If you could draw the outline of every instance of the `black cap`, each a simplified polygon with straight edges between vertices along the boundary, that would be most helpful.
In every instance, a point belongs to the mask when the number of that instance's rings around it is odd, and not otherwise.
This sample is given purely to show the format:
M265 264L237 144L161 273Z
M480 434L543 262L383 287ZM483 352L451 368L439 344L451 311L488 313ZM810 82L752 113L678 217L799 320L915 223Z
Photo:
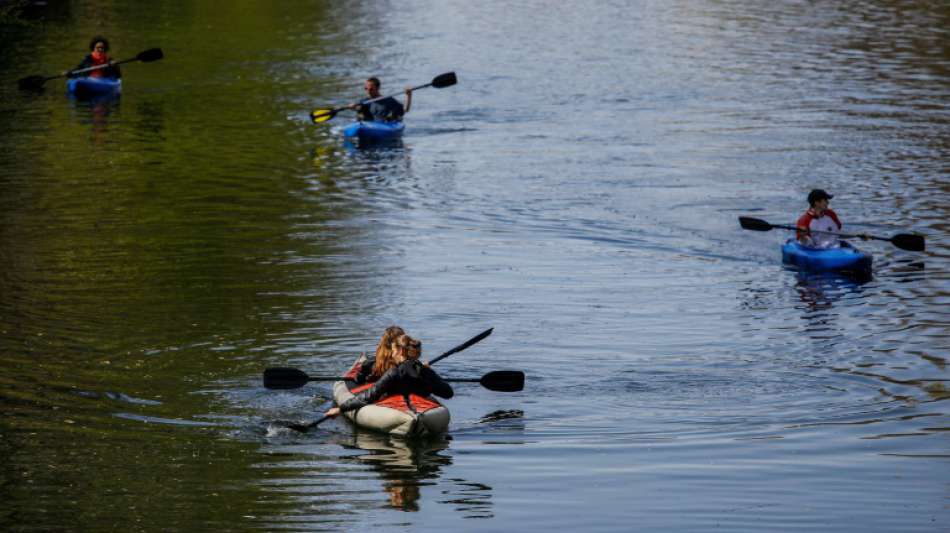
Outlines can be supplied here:
M814 189L809 193L807 198L809 205L813 205L816 202L825 199L832 199L833 195L829 194L825 191L821 189Z

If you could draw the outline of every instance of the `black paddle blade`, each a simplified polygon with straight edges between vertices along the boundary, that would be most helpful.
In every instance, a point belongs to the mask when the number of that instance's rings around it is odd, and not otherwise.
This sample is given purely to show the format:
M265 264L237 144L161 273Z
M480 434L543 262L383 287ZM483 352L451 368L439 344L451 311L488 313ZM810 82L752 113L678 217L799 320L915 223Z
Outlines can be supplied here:
M309 380L309 376L304 372L294 368L269 368L264 371L263 379L263 383L266 388L279 390L294 389L304 386Z
M143 62L150 62L159 60L164 57L162 50L159 48L154 48L152 49L146 50L140 53L136 57L136 59Z
M34 91L42 89L43 85L47 79L42 76L38 75L34 75L19 79L18 84L19 89L24 90L30 90Z
M301 432L305 432L327 420L333 417L327 416L323 416L323 417L315 421L303 424L298 423L290 424L286 427L295 431Z
M457 84L457 78L455 72L449 72L437 76L432 80L431 85L436 88L443 88L451 86Z
M897 247L905 250L914 251L925 251L925 240L923 236L910 234L897 234L890 239L890 242Z
M525 377L524 373L519 371L493 371L484 375L479 381L482 386L490 390L501 392L515 392L523 390Z
M749 217L739 217L740 224L743 229L757 231L770 231L774 227L769 223L760 219Z

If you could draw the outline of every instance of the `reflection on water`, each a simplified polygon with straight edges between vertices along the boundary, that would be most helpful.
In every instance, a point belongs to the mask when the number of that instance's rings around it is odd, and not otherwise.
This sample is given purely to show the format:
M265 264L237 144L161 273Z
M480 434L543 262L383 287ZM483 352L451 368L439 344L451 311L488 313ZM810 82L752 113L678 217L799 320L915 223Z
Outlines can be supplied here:
M116 120L119 116L121 98L117 96L104 96L98 98L83 100L74 100L77 120L79 124L90 126L90 138L93 145L99 147L106 146L108 139L108 131L110 120Z
M422 488L432 487L438 490L438 496L434 498L436 502L449 505L464 518L492 518L492 488L484 483L455 477L443 478L445 469L453 464L449 451L450 441L443 438L413 440L399 439L355 428L351 447L370 453L351 456L354 460L369 465L382 481L382 489L388 496L389 506L401 511L418 512L422 504L420 500Z
M438 453L448 448L448 442L441 438L427 440L413 441L393 438L354 428L352 447L369 453L350 456L363 463L370 465L373 471L378 474L382 482L383 491L388 495L389 504L394 508L403 511L419 511L420 486L434 483L439 478L442 468L451 464L450 456Z
M807 318L815 316L816 312L829 310L833 307L834 303L844 297L852 297L860 298L862 285L871 279L862 279L855 276L831 273L815 273L795 271L796 287L805 312L803 316Z

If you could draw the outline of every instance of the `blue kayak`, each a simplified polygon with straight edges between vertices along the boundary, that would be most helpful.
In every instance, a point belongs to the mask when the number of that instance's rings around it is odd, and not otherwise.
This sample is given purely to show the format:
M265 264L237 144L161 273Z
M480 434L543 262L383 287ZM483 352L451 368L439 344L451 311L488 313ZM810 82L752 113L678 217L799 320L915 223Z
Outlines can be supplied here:
M814 272L838 272L858 274L864 276L871 275L872 256L855 248L845 241L840 241L840 247L824 249L805 246L794 239L789 239L782 247L782 253L783 263L796 266L802 270Z
M118 95L121 91L121 87L122 83L121 79L101 77L78 77L67 80L67 94L80 99L88 99L101 97Z
M357 138L361 141L367 141L374 142L392 140L400 138L405 128L404 123L400 121L388 122L368 121L352 123L346 127L343 132L345 137Z

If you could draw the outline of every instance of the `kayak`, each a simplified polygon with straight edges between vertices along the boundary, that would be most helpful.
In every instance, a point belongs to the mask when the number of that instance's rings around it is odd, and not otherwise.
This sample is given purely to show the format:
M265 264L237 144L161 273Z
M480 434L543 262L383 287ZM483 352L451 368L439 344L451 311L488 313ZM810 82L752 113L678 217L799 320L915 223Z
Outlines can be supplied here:
M783 263L796 266L800 269L813 272L837 272L852 273L862 275L871 275L872 256L859 250L845 241L840 241L840 247L823 249L801 245L796 239L789 239L782 247L782 253Z
M450 419L450 414L447 408L433 398L409 394L408 401L402 394L385 397L373 404L345 413L345 416L358 426L395 436L412 437L443 434L447 431ZM353 381L365 358L360 356L344 376L344 380L335 382L333 388L333 397L335 404L339 406L358 393L370 388L372 384L358 385Z
M81 99L95 98L99 97L116 95L120 93L122 83L121 79L101 77L78 77L67 80L67 94Z
M405 127L403 122L399 121L389 122L365 121L352 123L343 130L344 137L357 138L361 141L377 142L397 139L401 137Z

